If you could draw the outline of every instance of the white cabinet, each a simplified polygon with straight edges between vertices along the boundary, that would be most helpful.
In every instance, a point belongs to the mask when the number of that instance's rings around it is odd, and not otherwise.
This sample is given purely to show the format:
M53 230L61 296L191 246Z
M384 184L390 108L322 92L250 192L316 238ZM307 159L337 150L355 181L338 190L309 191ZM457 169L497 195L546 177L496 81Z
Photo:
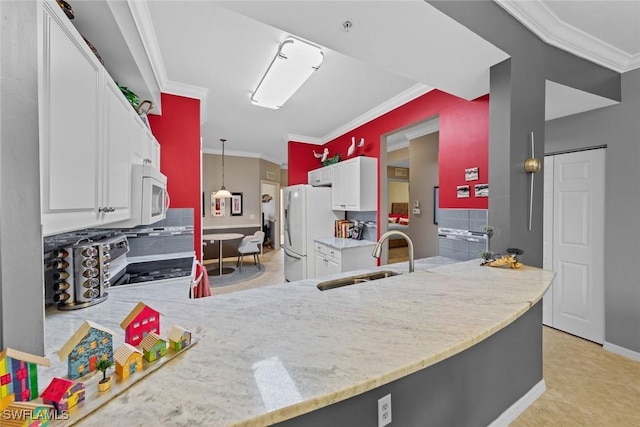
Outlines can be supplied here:
M101 202L101 153L99 128L101 109L100 102L104 70L82 39L74 36L69 27L64 24L60 15L51 9L51 3L44 3L39 15L42 32L40 61L39 92L41 201L43 234L47 234L89 227L100 221L101 214L98 210Z
M332 175L333 165L320 168L308 172L308 184L314 186L331 186L333 174Z
M131 160L133 123L130 104L122 94L119 88L111 79L106 79L105 86L104 142L103 147L104 155L103 196L102 209L104 217L102 223L110 223L125 220L131 217Z
M135 114L133 128L133 145L131 161L135 164L148 164L159 170L160 166L160 146L159 144L147 126L143 123L141 119Z
M131 165L137 149L149 163L159 165L159 145L147 127L139 128L143 123L80 35L56 3L48 0L38 3L39 35L39 100L41 203L43 234L48 235L123 221L131 217ZM141 141L140 148L135 144L136 128Z
M366 268L376 267L376 260L372 255L374 245L369 245L346 247L339 249L326 244L315 241L314 245L315 251L315 277L319 277Z
M377 160L373 158L363 157L357 157L333 165L332 176L332 210L357 211L377 211Z

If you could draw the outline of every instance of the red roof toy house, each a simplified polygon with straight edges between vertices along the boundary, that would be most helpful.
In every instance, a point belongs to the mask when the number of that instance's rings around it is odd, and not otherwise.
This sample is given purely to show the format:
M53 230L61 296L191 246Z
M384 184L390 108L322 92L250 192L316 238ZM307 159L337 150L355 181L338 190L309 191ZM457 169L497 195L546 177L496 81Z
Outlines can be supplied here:
M125 330L125 342L134 346L138 346L144 338L149 332L160 333L160 313L140 301L120 324L121 328Z
M84 383L76 382L68 379L58 378L57 377L52 379L52 380L48 387L44 390L40 396L45 404L51 405L59 412L67 411L72 407L85 399L85 387Z

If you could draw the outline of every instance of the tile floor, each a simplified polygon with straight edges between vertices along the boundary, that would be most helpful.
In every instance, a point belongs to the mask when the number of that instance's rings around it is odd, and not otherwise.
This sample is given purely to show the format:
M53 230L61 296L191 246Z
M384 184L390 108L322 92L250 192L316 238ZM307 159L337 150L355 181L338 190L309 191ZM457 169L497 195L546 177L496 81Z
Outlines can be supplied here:
M604 350L602 346L544 326L543 335L543 354L544 362L543 373L547 391L512 423L512 427L564 426L624 427L632 426L640 427L640 363ZM219 294L284 282L283 261L283 250L275 250L262 255L261 260L267 267L267 271L261 276L246 282L215 289L213 294ZM397 254L395 261L405 260L401 254Z

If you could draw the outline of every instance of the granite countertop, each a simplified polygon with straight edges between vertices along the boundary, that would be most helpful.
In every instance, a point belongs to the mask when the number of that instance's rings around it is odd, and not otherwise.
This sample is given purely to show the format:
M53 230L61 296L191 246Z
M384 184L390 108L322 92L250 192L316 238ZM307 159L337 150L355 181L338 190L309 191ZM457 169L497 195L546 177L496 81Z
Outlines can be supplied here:
M321 243L329 246L335 249L339 250L358 247L375 246L377 242L373 241L365 240L358 240L346 238L328 237L322 237L320 238L316 238L315 242Z
M199 340L198 344L137 384L80 423L88 425L145 425L150 418L160 425L268 426L348 398L415 372L467 349L511 323L538 302L552 281L554 273L531 267L515 270L479 266L479 260L450 264L451 260L438 257L416 262L416 272L321 292L315 286L327 278L292 282L194 300L187 298L188 285L162 284L112 292L107 302L76 312L59 312L47 317L46 334L60 333L60 338L47 338L47 353L57 350L55 340L61 343L87 318L120 333L114 339L114 347L124 340L119 323L139 300L163 313L161 335L175 323L191 330ZM378 267L387 270L403 270L407 263ZM359 270L332 277L347 276L368 271Z

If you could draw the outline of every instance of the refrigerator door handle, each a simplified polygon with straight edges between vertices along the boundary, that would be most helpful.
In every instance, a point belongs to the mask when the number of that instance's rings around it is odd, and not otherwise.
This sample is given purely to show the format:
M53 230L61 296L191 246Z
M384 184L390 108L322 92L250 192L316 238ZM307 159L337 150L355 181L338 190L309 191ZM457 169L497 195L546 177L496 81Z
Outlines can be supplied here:
M298 260L302 260L302 258L298 256L292 254L288 251L286 247L282 247L284 248L285 255L287 255L287 256Z
M292 246L290 227L290 221L289 214L291 206L291 191L287 192L287 206L285 210L285 231L289 242L289 246Z

